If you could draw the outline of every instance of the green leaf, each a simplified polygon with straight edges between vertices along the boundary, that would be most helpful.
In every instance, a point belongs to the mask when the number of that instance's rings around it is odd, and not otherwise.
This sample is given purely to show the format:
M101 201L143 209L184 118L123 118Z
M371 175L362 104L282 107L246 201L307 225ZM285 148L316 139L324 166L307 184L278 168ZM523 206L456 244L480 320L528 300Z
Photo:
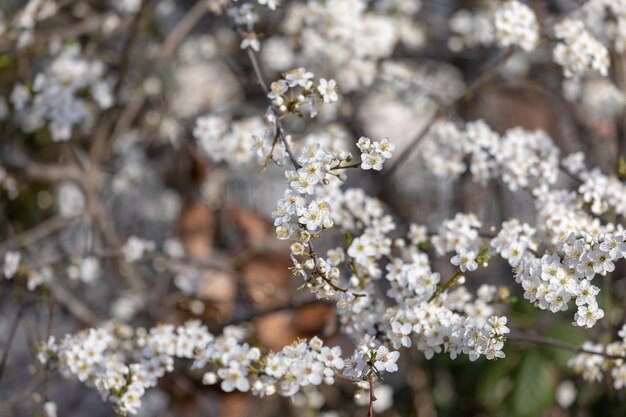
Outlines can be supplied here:
M620 156L618 162L618 166L617 170L618 176L622 178L626 178L626 159L622 156Z
M348 247L352 244L353 238L352 234L350 232L346 232L345 235L345 239Z
M514 387L510 398L511 410L510 414L516 417L531 417L538 416L546 407L552 403L555 389L555 381L553 377L553 365L539 352L533 350L525 353L517 369L514 383Z

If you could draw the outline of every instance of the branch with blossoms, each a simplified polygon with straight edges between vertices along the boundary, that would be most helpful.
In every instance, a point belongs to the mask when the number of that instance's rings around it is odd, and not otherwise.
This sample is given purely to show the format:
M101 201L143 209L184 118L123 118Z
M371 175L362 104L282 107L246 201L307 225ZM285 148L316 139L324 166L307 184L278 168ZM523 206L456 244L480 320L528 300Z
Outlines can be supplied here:
M399 57L414 57L427 40L426 26L416 25L421 2L344 0L298 2L215 0L198 2L188 9L174 2L116 0L98 10L46 0L32 0L0 24L0 50L7 51L17 73L8 100L0 99L0 118L6 136L15 136L0 157L0 187L11 202L44 185L34 200L41 210L50 210L55 192L60 215L23 230L16 219L6 230L7 240L0 245L2 283L18 309L0 358L0 377L6 374L20 324L33 346L44 381L55 372L79 380L122 415L138 413L152 401L148 398L180 370L175 362L187 360L186 378L224 391L296 398L319 392L321 386L349 382L370 417L391 406L382 389L400 373L409 348L431 360L436 354L471 362L500 360L516 354L509 344L548 346L573 352L567 366L586 381L607 379L613 390L626 388L626 328L619 329L613 284L626 253L626 187L621 164L614 173L593 167L593 154L573 151L545 130L500 126L459 108L476 106L487 85L512 84L537 63L553 69L567 101L582 108L580 120L592 119L590 108L609 121L623 116L626 96L610 86L611 67L626 49L624 34L593 23L615 21L613 29L626 26L626 10L621 4L599 0L582 1L542 24L535 9L520 1L489 2L450 14L446 56L489 48L499 51L466 86L461 75L448 68L441 79ZM527 201L533 214L495 220L465 209L434 213L423 225L393 209L386 188L403 169L419 169L419 177L447 184L454 193L471 182L475 190L492 186ZM313 306L333 310L326 329L269 349L252 321ZM248 281L244 265L269 253L284 254L291 281L283 285L286 300L259 306L249 287L275 285ZM251 215L231 233L230 201L240 189L271 201L271 226ZM568 330L596 338L599 323L606 324L603 336L580 346L542 335L537 317L568 321ZM248 309L212 323L196 319L206 313L200 294L203 284L205 293L233 292L227 303ZM194 228L211 227L213 235L182 242L172 237L175 220L198 200L203 200ZM72 329L62 338L52 326L54 304L87 329ZM238 87L206 98L197 84L177 98L166 93L195 77L218 92L230 83ZM57 34L60 41L95 32L91 38L60 44L38 28L57 18L73 23ZM188 34L205 22L231 27L206 39ZM49 328L30 333L30 320L47 304ZM392 122L373 130L379 120L362 111L368 98ZM408 141L399 140L406 107L424 119L412 121ZM224 273L227 289L207 285L206 272ZM47 383L41 406L47 417L55 416L57 405L48 400ZM86 293L100 291L113 320ZM190 311L174 311L179 300L186 300ZM159 232L136 232L144 222ZM274 279L265 264L257 274ZM367 195L372 182L383 191ZM297 298L288 290L292 285L304 295ZM276 186L280 195L268 191L262 184ZM48 45L48 52L37 51L36 45ZM262 100L249 98L260 90ZM115 36L129 27L122 40Z

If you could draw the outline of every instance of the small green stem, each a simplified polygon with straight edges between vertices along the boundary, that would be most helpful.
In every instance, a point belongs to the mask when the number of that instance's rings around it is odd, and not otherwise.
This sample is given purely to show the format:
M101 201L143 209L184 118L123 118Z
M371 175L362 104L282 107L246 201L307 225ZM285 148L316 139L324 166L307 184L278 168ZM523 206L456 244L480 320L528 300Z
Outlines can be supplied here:
M449 280L442 285L438 287L433 295L429 298L428 303L432 302L435 298L454 285L459 278L463 274L462 271L458 270Z

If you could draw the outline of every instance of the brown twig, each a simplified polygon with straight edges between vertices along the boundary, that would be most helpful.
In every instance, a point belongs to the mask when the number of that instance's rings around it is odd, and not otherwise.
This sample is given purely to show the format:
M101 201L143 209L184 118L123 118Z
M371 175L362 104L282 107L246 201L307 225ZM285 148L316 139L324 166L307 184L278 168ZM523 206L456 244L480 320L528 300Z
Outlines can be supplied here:
M113 91L115 96L118 96L129 68L130 61L134 47L140 36L142 29L147 22L154 0L143 0L141 6L134 19L131 27L129 35L123 47L120 59L117 79Z
M73 25L55 28L35 37L21 46L16 46L15 39L0 44L0 54L8 53L27 49L56 40L62 41L84 35L99 30L105 21L116 14L112 13L106 13L95 16L80 21ZM130 23L130 19L122 18L117 30L122 29Z
M373 417L374 415L373 405L375 400L376 400L374 393L374 389L373 376L368 377L369 391L369 404L368 417Z
M94 311L68 291L63 285L57 285L52 282L49 286L55 301L65 308L74 318L84 325L91 327L93 327L100 323L100 321Z
M405 149L389 168L385 170L382 176L381 187L381 191L385 189L384 184L392 177L394 173L402 164L408 160L412 153L417 147L418 144L424 139L427 134L437 121L437 116L434 114L418 134L409 144Z
M327 300L311 299L312 300L298 301L290 301L289 303L251 312L236 318L230 321L222 327L229 325L237 325L245 323L258 318L276 313L287 311L293 311L303 309L311 306L322 305L332 305L333 303Z
M13 250L30 244L55 233L65 229L76 221L77 217L68 218L57 216L46 220L27 230L6 240L0 244L0 254L9 250Z
M21 305L20 306L9 331L2 357L0 360L0 379L1 381L8 359L9 353L11 349L19 324L23 316L23 309Z
M209 10L207 2L200 0L194 4L167 37L162 48L162 57L165 59L172 56L178 46L201 19Z
M32 393L38 386L44 382L44 378L43 374L39 373L31 379L31 381L22 389L7 399L2 401L0 405L0 415L6 415L5 413L10 410L17 403L21 401Z
M29 160L18 161L7 158L2 158L2 164L7 170L13 174L24 177L31 180L49 183L58 182L65 180L71 180L78 181L81 176L81 172L76 167L57 164L40 163Z
M253 69L257 82L261 87L265 96L270 92L265 81L255 52L251 48L247 48L246 52ZM291 149L288 143L282 123L277 116L276 118L277 132L290 159L293 166L297 170L301 167ZM235 26L236 30L242 38L246 35ZM276 109L273 103L270 105L276 117ZM232 22L234 26L236 24Z
M119 57L117 78L113 88L113 96L117 98L119 97L127 74L130 68L130 63L133 50L135 45L140 37L141 31L147 22L150 11L155 0L143 0L140 9L135 15L125 42ZM111 115L114 111L113 107L103 113L95 130L96 132L90 151L90 159L92 163L96 163L98 159L101 159L112 121Z
M625 360L626 356L622 355L614 355L603 352L597 352L580 347L552 338L535 335L516 333L508 334L506 339L518 342L525 342L538 344L553 347L570 351L577 353L582 353L600 356L613 360Z

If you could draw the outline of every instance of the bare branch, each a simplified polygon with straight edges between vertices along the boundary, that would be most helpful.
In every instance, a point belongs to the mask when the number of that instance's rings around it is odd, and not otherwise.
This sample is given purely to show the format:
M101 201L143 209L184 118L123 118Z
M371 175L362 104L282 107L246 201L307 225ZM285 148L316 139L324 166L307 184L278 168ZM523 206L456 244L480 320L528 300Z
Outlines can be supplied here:
M626 359L626 356L622 355L613 355L602 352L597 352L573 345L556 339L535 335L516 333L507 336L507 339L516 342L520 342L533 343L557 348L571 351L577 353L582 353L600 356L614 360L622 360Z

